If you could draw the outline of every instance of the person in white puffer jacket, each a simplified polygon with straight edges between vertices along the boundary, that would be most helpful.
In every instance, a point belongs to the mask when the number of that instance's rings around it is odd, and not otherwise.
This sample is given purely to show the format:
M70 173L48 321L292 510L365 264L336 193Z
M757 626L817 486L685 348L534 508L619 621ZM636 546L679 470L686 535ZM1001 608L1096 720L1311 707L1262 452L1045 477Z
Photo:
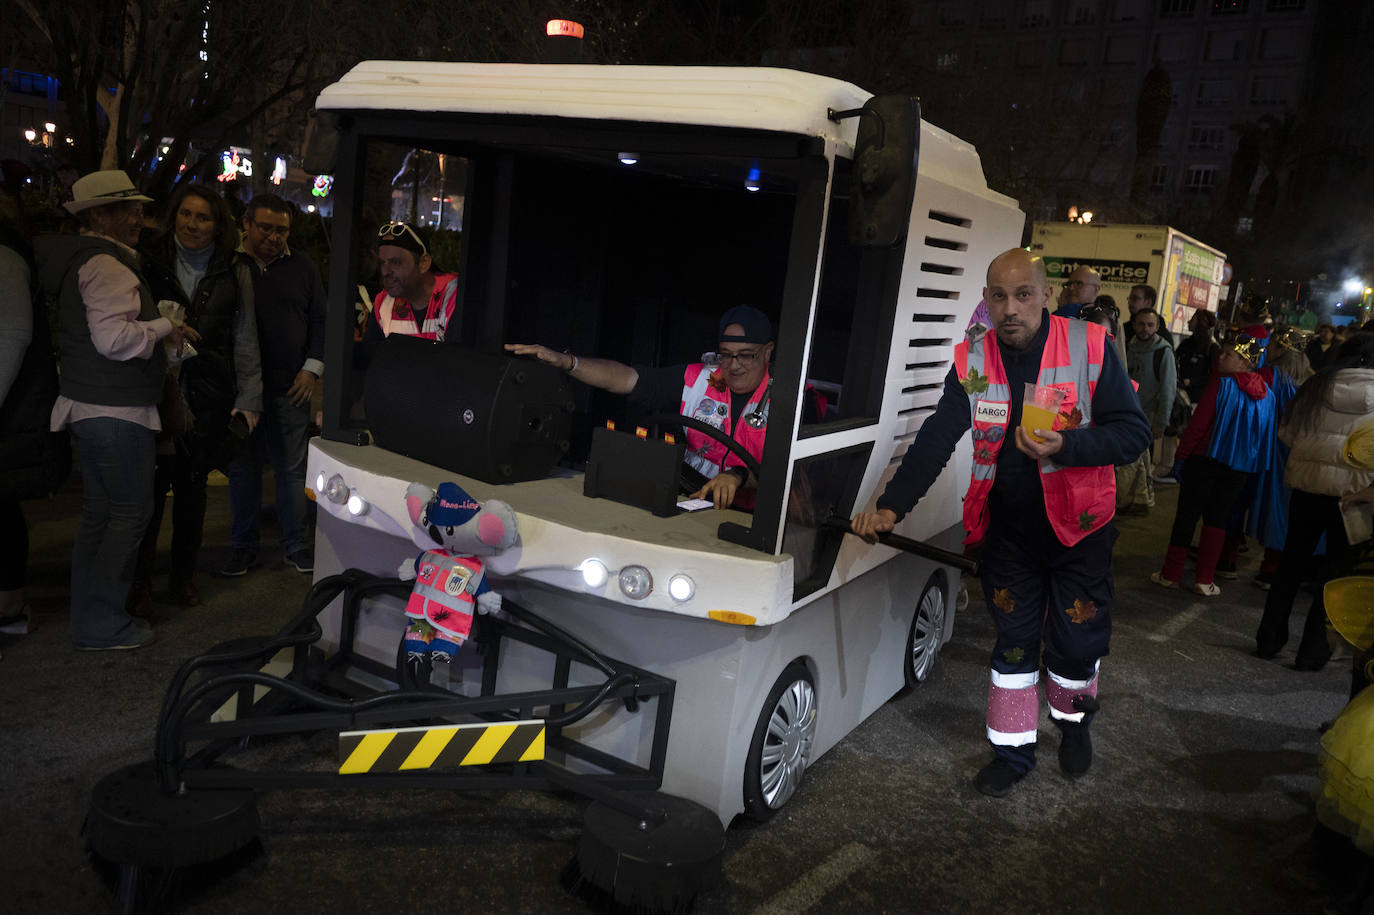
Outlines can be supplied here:
M1342 520L1340 499L1374 484L1374 473L1353 468L1344 461L1343 448L1350 433L1374 415L1374 333L1360 332L1341 346L1334 359L1318 374L1304 383L1284 413L1278 436L1291 450L1284 476L1291 491L1288 528L1283 552L1256 636L1256 654L1263 658L1274 658L1288 641L1288 621L1299 586L1323 533L1326 537L1326 557L1318 571L1316 595L1309 612L1293 664L1299 670L1320 670L1331 656L1321 586L1348 565L1353 557Z

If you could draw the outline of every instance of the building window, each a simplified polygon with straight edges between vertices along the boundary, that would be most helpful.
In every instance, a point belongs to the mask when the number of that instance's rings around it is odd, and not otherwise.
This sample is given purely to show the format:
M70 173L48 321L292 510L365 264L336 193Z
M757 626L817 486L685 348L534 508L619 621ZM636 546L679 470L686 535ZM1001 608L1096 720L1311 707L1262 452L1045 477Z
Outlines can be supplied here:
M1191 35L1186 33L1175 33L1171 34L1161 34L1156 37L1154 56L1162 63L1176 63L1188 60L1191 53Z
M1019 24L1021 28L1031 28L1048 26L1052 23L1053 0L1026 0L1022 15Z
M1210 124L1192 124L1190 129L1187 148L1191 150L1219 150L1223 148L1226 135L1226 128L1220 125Z
M1141 38L1135 35L1114 35L1108 37L1104 59L1107 64L1127 64L1136 62L1140 57L1140 51L1142 43Z
M1041 66L1045 63L1047 51L1046 43L1042 40L1031 40L1018 43L1016 54L1016 61L1018 66L1028 67Z
M979 25L981 29L998 28L1005 28L1009 22L1010 10L1010 0L987 0L981 6L979 18Z
M1207 36L1204 56L1206 61L1213 62L1235 61L1243 59L1242 46L1244 38L1244 31L1210 31Z
M1266 7L1266 11L1271 12L1302 11L1305 7L1305 0L1267 0Z
M1196 102L1199 107L1213 107L1229 105L1232 100L1232 81L1228 79L1203 79L1199 81Z
M944 72L949 72L954 70L958 67L959 61L959 53L952 51L937 54L935 62L935 67L937 71Z
M1289 80L1279 77L1266 77L1262 76L1253 78L1251 85L1250 98L1251 104L1262 105L1280 105L1286 103L1288 99L1288 92Z
M1059 63L1066 65L1071 65L1087 63L1093 46L1095 42L1086 39L1066 38L1062 43L1060 48Z
M1185 190L1192 192L1207 192L1215 188L1217 167L1213 165L1203 165L1199 166L1189 166L1184 186Z
M1213 0L1212 5L1211 14L1215 16L1226 15L1242 14L1248 11L1249 5L1249 0Z
M968 8L965 3L945 3L940 6L938 13L938 22L940 26L947 28L962 28L967 24Z
M1250 235L1253 231L1253 217L1247 216L1243 216L1238 218L1235 231L1237 235Z
M1111 6L1110 21L1118 22L1140 21L1144 16L1144 0L1113 0Z
M1266 28L1261 35L1259 58L1265 60L1291 60L1298 57L1303 37L1301 33L1290 28Z
M1150 187L1156 190L1162 190L1166 186L1169 174L1169 164L1157 164L1153 166L1151 173Z
M1196 7L1196 0L1161 0L1160 18L1177 18L1190 17L1194 14Z
M1072 25L1088 25L1096 22L1096 0L1068 0L1065 11L1065 24Z

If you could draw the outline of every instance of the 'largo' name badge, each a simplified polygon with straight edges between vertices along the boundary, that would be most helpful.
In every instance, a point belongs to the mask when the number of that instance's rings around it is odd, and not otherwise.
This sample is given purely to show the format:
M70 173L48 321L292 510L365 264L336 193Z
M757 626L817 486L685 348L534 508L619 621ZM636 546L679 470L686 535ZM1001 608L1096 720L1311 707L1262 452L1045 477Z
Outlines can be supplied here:
M1010 406L1007 402L990 402L983 400L979 400L975 408L974 419L977 422L1004 424L1008 421Z

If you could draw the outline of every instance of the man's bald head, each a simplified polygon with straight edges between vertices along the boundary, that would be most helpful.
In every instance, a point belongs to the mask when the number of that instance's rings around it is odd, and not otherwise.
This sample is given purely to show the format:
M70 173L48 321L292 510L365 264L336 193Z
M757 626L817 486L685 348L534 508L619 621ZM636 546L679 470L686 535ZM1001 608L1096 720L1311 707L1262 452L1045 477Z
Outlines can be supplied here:
M1023 248L1014 248L1003 252L994 258L990 263L987 270L986 279L990 284L995 270L1005 267L1020 266L1028 268L1033 276L1038 279L1039 285L1048 287L1048 280L1044 263L1041 257L1033 255Z
M1058 300L1058 304L1063 305L1075 303L1089 303L1094 302L1100 291L1101 279L1097 271L1090 267L1080 265L1073 270L1062 286Z
M999 343L1017 350L1025 349L1038 331L1042 321L1042 312L1049 300L1050 290L1042 259L1018 248L1006 251L994 258L987 271L987 285L982 292Z

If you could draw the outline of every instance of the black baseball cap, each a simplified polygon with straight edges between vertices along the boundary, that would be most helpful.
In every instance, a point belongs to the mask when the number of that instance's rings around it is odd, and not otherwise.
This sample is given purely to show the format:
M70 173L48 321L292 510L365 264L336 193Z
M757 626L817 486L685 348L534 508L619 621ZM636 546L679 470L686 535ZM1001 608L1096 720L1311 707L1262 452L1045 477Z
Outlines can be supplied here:
M763 312L751 306L739 305L730 309L722 315L719 325L719 341L724 342L765 344L773 341L773 333L771 321ZM739 324L744 330L743 335L725 335L725 329L732 324Z

